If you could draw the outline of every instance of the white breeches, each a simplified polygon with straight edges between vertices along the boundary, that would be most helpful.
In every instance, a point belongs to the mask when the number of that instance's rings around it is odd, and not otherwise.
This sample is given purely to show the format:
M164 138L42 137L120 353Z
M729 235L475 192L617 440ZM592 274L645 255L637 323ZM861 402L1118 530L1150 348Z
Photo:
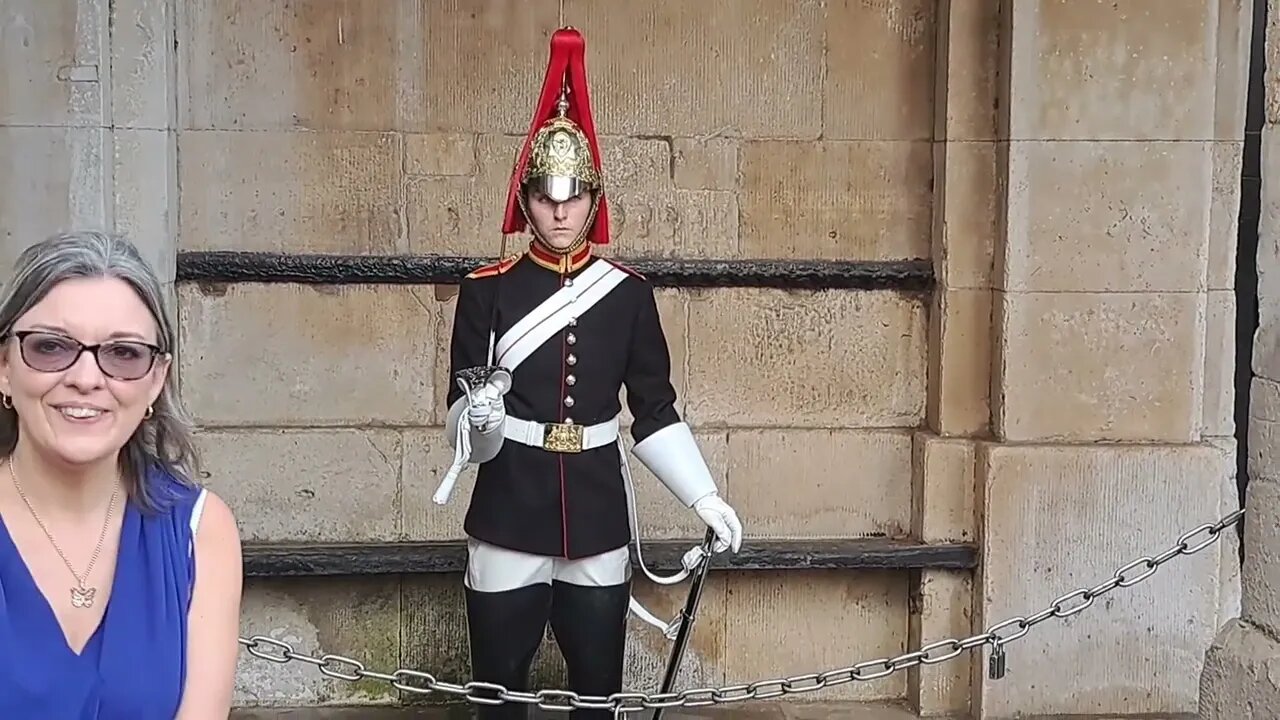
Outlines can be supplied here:
M593 556L572 560L564 558L529 554L496 546L468 537L468 559L464 583L467 588L482 592L500 592L537 584L550 584L555 581L590 587L621 585L630 578L631 566L628 546Z

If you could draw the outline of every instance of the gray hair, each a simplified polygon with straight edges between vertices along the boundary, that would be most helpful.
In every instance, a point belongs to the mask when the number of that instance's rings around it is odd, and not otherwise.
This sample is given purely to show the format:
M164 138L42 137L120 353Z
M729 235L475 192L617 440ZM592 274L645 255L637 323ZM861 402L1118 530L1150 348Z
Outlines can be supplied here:
M176 329L165 303L161 283L149 264L130 241L119 235L93 231L81 231L54 235L25 249L17 258L11 279L0 296L0 338L11 332L16 321L44 298L54 286L68 279L111 277L129 284L151 313L158 329L158 344L162 352L175 355ZM150 417L145 419L125 444L120 459L126 490L142 510L149 512L165 508L169 499L151 473L170 474L181 486L195 486L193 478L198 460L195 448L193 423L183 407L176 389L175 366L171 366ZM0 455L7 457L14 451L18 438L17 416L15 410L0 408Z

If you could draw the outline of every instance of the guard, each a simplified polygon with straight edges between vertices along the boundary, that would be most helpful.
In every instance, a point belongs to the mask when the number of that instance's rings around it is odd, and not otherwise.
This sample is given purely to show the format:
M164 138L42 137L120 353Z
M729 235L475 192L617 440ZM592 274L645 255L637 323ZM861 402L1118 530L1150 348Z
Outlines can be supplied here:
M468 463L480 463L465 523L469 556L464 580L473 679L527 692L530 668L548 622L567 665L569 689L582 695L606 696L621 691L628 607L657 624L631 597L630 542L639 547L634 496L619 433L620 393L624 388L632 416L633 453L683 505L693 510L715 535L714 552L740 548L742 528L735 511L722 500L688 426L676 412L669 351L651 285L643 276L592 251L609 240L609 214L584 65L585 43L577 29L561 28L551 38L549 66L530 129L513 169L502 232L531 232L527 249L470 273L460 284L451 345L451 375L446 432L456 452L455 462L437 494L435 502L446 503L458 471ZM480 718L524 718L527 705L478 706ZM607 710L575 710L575 719L613 717Z

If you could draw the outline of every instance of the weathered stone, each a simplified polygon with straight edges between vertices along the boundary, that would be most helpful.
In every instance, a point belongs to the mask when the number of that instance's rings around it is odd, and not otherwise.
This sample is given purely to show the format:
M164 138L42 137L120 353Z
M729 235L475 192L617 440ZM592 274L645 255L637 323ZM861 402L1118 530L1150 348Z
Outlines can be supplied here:
M999 294L996 303L996 324L1001 335L993 362L999 395L993 398L997 437L1009 441L1062 440L1187 442L1196 438L1201 421L1205 323L1202 295L1190 293L1160 294L1109 293Z
M961 638L971 636L977 629L972 627L973 586L971 574L951 571L925 570L919 575L918 606L911 612L908 633L908 647L915 650L946 638ZM920 717L961 716L969 710L971 664L977 656L966 652L947 662L931 665L918 665L908 669L908 699ZM934 656L947 654L945 648Z
M1235 432L1236 319L1234 290L1220 290L1207 293L1204 387L1203 411L1200 432L1206 436L1229 436Z
M737 141L723 138L697 139L673 139L673 155L674 181L677 188L695 190L736 190L738 186L739 148Z
M1212 146L1213 177L1212 194L1209 200L1209 233L1207 287L1211 290L1229 290L1235 288L1236 259L1239 229L1239 216L1241 200L1241 178L1243 158L1243 142L1219 142Z
M786 292L778 289L721 289L689 292L687 414L695 424L707 426L766 427L913 427L923 418L925 399L926 332L924 306L915 298L880 292Z
M822 132L824 28L825 4L816 0L751 0L745 4L730 0L710 0L694 3L640 3L604 4L590 0L564 0L563 21L580 29L587 40L587 65L592 87L592 103L598 131L605 134L691 137L726 131L736 136L815 139ZM786 90L786 102L761 102L761 89ZM531 81L520 109L526 116L534 101L535 84ZM535 64L540 73L546 62L542 55ZM544 26L555 23L554 13Z
M944 290L934 293L934 307L929 317L929 372L927 418L929 427L942 435L971 435L983 433L990 427L991 412L992 292L987 290Z
M1009 245L1005 250L1001 289L1017 291L1121 292L1126 291L1194 291L1203 289L1208 246L1209 204L1213 177L1211 143L1126 143L1030 142L1012 144L1009 151L1008 230Z
M1280 383L1261 377L1255 377L1251 380L1248 428L1248 449L1247 468L1251 480L1267 480L1280 482Z
M1245 521L1245 558L1242 570L1242 619L1257 626L1274 637L1280 636L1280 483L1256 478L1248 484L1246 502L1249 513Z
M908 592L906 575L895 572L857 572L789 571L785 572L737 574L726 586L722 673L728 682L751 682L758 679L779 678L846 667L862 660L896 656L906 651ZM861 700L899 699L906 693L906 674L899 672L875 680L847 683L822 690L822 700L856 699Z
M111 100L112 124L118 128L166 129L174 126L176 119L172 110L171 88L176 87L177 53L172 41L177 6L165 0L113 0L110 4L111 14Z
M113 132L114 167L111 190L115 230L127 236L152 265L163 282L172 282L176 273L176 228L171 226L178 212L178 189L173 178L177 162L173 136L163 130L139 130L119 129Z
M880 0L873 2L836 2L827 6L825 95L823 109L823 135L825 139L927 140L932 139L937 28L937 0Z
M360 660L370 669L388 673L401 666L401 593L398 579L356 577L336 583L329 578L249 580L245 586L240 633L243 637L264 636L288 643L298 652L318 658L329 653ZM246 707L345 705L380 705L395 702L399 692L386 683L354 683L325 677L314 665L296 661L281 664L258 659L242 648L238 658L233 705ZM265 645L262 652L279 657L281 649ZM335 664L334 670L345 673L353 669L345 664Z
M1258 305L1258 330L1254 342L1252 364L1255 374L1275 380L1280 380L1280 304L1272 300L1280 297L1280 235L1280 191L1275 184L1274 173L1263 172L1260 214L1258 220L1259 240L1256 261ZM1262 168L1280 168L1280 138L1276 136L1277 125L1263 126L1261 137ZM1280 36L1268 46L1275 48L1280 56ZM1280 32L1280 25L1273 25L1275 32ZM1273 16L1271 23L1277 22Z
M907 537L911 523L911 435L904 431L868 432L845 430L743 430L731 430L728 437L728 480L731 504L744 520L744 532L748 538L815 538L865 536Z
M994 258L999 230L998 219L1002 209L1004 174L999 163L1003 146L994 143L953 141L934 145L935 169L932 230L932 257L939 284L946 289L986 289L992 287Z
M1251 49L1255 3L1250 0L1217 0L1217 42L1215 139L1236 143L1243 142L1248 102Z
M406 432L401 501L404 535L407 540L447 540L464 538L463 521L476 477L476 467L470 464L460 475L449 505L439 507L431 499L453 460L453 453L442 428L429 428L422 431ZM623 432L622 437L634 488L640 535L645 539L690 539L695 542L701 539L706 527L694 512L677 501L629 451L634 444L629 433ZM695 436L722 496L732 503L736 502L726 478L726 435L722 432L696 432Z
M109 227L106 201L111 163L107 159L111 141L109 131L92 128L60 128L0 127L0 167L32 169L30 173L6 173L0 184L0 254L0 259L9 265L20 250L56 232L75 229L105 229Z
M88 127L105 126L107 121L103 89L110 81L111 64L108 51L108 3L101 0L6 0L4 25L0 30L0 68L4 68L0 82L0 125L35 125ZM7 167L43 167L43 163L34 166L2 164Z
M741 149L741 247L744 257L881 260L930 257L933 158L930 142L827 142L805 143L763 141L745 143Z
M244 541L281 542L329 542L333 543L393 541L401 538L400 504L401 437L390 430L307 430L205 431L198 435L206 484L220 495L235 512Z
M997 135L997 103L999 68L1000 5L986 0L943 0L939 4L939 43L935 114L936 118L934 137L951 141L974 140L994 140Z
M348 253L390 253L404 251L400 228L402 153L400 137L391 134L234 132L183 132L179 141L182 196L180 222L183 249Z
M1214 138L1217 17L1216 3L1199 0L1114 0L1110 2L1076 2L1069 0L1035 0L1015 3L1010 10L1012 33L1010 95L1017 100L1011 110L1011 140L1208 140Z
M931 433L918 432L913 437L912 478L912 536L926 542L972 542L977 534L976 496L977 484L975 475L976 459L974 441L942 438Z
M423 175L432 176L471 176L477 172L476 135L457 133L443 133L426 135L410 135L405 137L405 173L411 176Z
M184 285L180 289L182 325L180 339L184 399L202 424L244 426L427 425L437 418L433 360L437 352L439 315L429 297L430 289L410 287L264 285L239 284L227 287Z
M1280 643L1254 626L1236 619L1226 624L1205 656L1204 673L1199 684L1200 694L1198 708L1200 720L1269 720L1280 716Z
M1156 555L1174 544L1183 532L1220 517L1222 454L1212 446L1014 446L981 444L978 458L984 479L984 570L976 597L982 598L981 623L987 627L1012 616L1026 616L1048 605L1050 599L1080 587L1093 587L1131 559ZM1219 554L1207 551L1173 560L1139 585L1117 589L1072 618L1040 624L1011 649L1008 674L1002 682L982 678L980 688L983 717L1066 714L1089 715L1191 712L1196 708L1196 685L1204 653L1216 633ZM1081 602L1078 598L1064 602L1069 609Z

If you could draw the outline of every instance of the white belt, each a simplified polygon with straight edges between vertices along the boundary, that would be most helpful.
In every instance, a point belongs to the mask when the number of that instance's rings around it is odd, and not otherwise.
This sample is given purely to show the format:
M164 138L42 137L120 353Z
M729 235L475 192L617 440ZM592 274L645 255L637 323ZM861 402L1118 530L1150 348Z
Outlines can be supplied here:
M505 420L503 433L505 438L530 446L539 447L552 452L567 453L575 453L604 446L617 440L619 433L619 421L617 417L605 422L589 426L561 423L542 423L525 420L508 415Z

